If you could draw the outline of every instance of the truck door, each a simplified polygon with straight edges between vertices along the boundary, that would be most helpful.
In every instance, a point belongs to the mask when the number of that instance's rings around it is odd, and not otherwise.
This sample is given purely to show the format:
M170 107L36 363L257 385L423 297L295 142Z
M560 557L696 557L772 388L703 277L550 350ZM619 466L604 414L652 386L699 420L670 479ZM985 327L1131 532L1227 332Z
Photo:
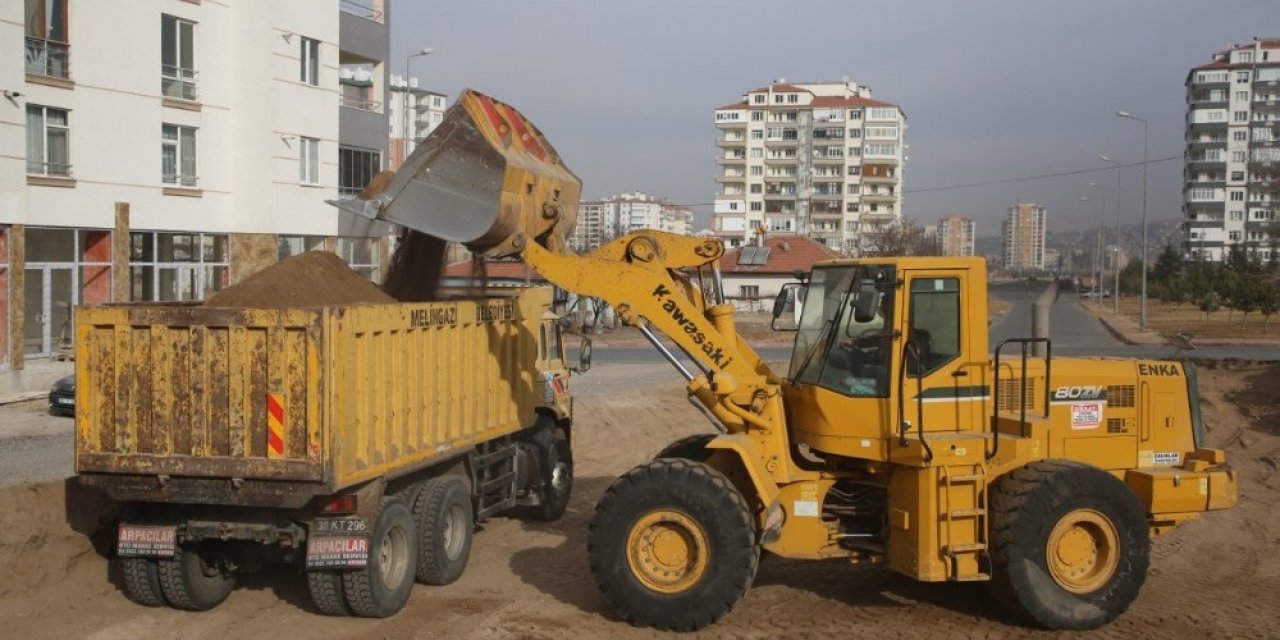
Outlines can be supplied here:
M905 372L903 383L904 413L915 432L919 427L923 407L923 430L930 432L975 430L980 423L984 398L990 394L980 383L980 363L974 361L969 335L974 328L966 325L974 321L967 312L973 302L968 299L968 272L935 270L923 271L906 271L904 289L907 293L902 362Z

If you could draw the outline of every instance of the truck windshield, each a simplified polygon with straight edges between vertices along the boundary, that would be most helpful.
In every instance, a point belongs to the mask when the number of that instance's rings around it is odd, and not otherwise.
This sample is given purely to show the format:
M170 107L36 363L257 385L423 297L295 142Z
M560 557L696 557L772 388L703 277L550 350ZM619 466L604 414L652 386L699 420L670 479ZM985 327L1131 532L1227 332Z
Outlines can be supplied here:
M894 278L893 267L863 265L814 269L802 312L790 369L790 378L800 383L815 384L849 396L868 397L888 397L893 341L893 313ZM853 305L860 294L874 297L874 314L869 318L858 318Z

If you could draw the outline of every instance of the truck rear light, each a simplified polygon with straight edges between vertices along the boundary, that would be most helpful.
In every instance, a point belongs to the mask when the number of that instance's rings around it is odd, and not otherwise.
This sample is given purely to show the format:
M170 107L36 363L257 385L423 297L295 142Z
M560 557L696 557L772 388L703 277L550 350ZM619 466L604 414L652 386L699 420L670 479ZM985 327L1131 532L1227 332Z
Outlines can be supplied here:
M354 513L357 509L357 500L355 495L344 495L340 496L334 496L327 499L322 506L322 511L326 513Z

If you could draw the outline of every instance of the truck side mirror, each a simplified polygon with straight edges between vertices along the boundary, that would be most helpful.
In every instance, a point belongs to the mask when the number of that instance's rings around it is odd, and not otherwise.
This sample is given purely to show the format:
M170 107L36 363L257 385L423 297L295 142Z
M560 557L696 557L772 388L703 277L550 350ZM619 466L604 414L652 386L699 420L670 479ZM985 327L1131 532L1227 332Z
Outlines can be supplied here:
M778 325L778 320L791 310L797 318L799 314L795 312L803 302L803 285L799 283L786 283L778 293L773 304L771 325L771 329L775 331L795 331L799 328L795 326L789 327Z
M879 299L879 292L873 289L865 289L858 292L853 302L854 310L854 320L856 323L863 324L870 322L876 318L877 303Z
M579 351L579 362L578 366L571 369L572 373L586 373L591 367L593 352L593 347L592 342L589 338L583 337L583 341L580 346Z

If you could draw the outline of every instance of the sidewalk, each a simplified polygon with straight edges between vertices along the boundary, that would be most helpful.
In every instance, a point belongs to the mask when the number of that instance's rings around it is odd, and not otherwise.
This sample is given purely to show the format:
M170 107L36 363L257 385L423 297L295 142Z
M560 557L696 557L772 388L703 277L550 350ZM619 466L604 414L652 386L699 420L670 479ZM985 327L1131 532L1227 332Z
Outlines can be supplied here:
M51 359L31 359L26 362L23 370L0 369L0 404L41 397L47 394L55 381L74 372L74 363L70 361L55 361Z
M1117 339L1129 345L1170 345L1169 341L1164 338L1162 334L1152 331L1142 332L1135 321L1123 313L1119 315L1114 314L1110 302L1104 299L1101 303L1093 303L1081 299L1077 301L1084 310L1098 319L1105 328ZM1201 347L1216 346L1237 347L1260 346L1273 346L1280 344L1280 340L1260 338L1238 338L1234 339L1218 338L1197 338L1193 336L1191 344Z

